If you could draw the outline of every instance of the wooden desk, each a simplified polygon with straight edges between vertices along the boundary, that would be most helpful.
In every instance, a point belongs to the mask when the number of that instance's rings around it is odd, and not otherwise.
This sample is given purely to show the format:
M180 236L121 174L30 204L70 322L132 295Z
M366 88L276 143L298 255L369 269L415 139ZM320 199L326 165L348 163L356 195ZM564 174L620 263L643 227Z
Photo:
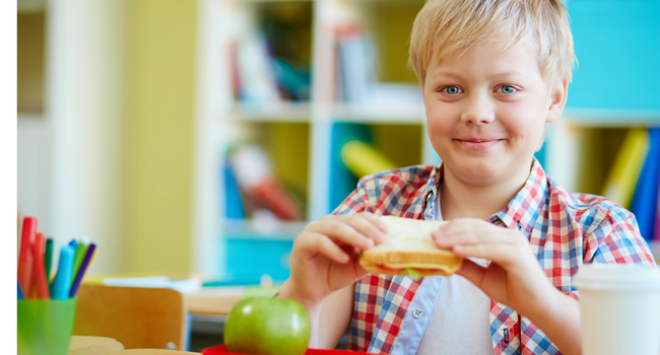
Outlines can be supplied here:
M69 347L68 355L99 355L124 350L124 346L119 342L114 339L105 337L83 336L77 336L73 335Z
M245 294L245 287L218 287L216 288L203 288L195 292L184 294L184 306L186 310L194 315L201 315L224 316L228 315L231 309Z
M194 315L221 316L227 316L232 308L242 297L252 297L256 296L263 297L273 297L274 294L279 291L279 286L265 287L235 287L233 286L229 287L225 286L223 287L204 287L197 291L183 294L184 298L184 306L186 310Z

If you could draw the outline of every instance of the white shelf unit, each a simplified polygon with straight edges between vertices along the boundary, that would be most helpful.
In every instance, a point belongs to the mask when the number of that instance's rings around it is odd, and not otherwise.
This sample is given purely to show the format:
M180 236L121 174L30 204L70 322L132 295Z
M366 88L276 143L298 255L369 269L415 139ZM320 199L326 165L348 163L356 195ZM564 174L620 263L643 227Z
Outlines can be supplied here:
M264 108L252 107L245 105L237 104L230 113L230 116L234 118L235 121L252 122L309 122L311 115L311 107L309 103L301 103L290 102L280 105L276 105Z
M422 104L398 106L373 106L333 102L334 71L328 68L335 68L334 41L332 27L358 20L375 36L376 45L384 47L390 57L407 57L407 41L414 16L423 5L423 0L396 1L370 0L311 0L291 1L269 0L198 0L198 55L196 131L193 225L192 271L214 273L223 272L222 245L218 240L223 230L236 229L251 230L250 222L233 222L223 219L223 192L220 188L219 170L223 163L224 152L232 142L250 135L251 129L260 125L295 124L308 125L308 146L299 148L308 150L307 171L307 221L317 220L329 212L329 204L331 132L333 123L341 121L378 125L412 125L420 128L419 146L407 147L421 157L418 163L435 164L440 162L425 133L425 112ZM311 19L311 101L302 103L286 102L280 105L257 109L237 103L233 97L231 85L229 51L231 41L242 33L258 27L256 16L261 7L269 4L285 4L289 6L311 6L313 15ZM579 144L575 130L608 127L650 126L660 124L660 112L641 112L573 109L567 108L564 117L554 125L547 142L546 169L549 175L570 189L576 187L576 177L580 172L578 159L573 155ZM414 75L404 67L387 62L382 64L389 69L395 68L385 81L395 82L402 76L409 83L415 83ZM378 38L378 32L384 21L388 21L388 26L397 26L397 38ZM301 230L307 222L271 226L275 232Z

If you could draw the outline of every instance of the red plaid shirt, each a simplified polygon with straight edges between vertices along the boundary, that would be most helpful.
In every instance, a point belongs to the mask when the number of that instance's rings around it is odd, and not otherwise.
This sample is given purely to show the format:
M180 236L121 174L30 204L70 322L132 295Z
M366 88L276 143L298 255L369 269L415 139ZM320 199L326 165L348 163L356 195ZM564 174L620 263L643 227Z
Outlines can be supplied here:
M529 177L524 186L503 210L488 218L487 222L512 228L517 228L529 238L530 247L552 284L560 291L576 299L579 293L572 285L572 278L582 263L628 263L655 264L647 244L641 236L634 215L606 198L584 194L572 194L547 177L538 161L534 160ZM349 349L374 353L392 353L409 307L423 279L416 281L407 276L367 275L356 283L356 292L349 339ZM423 220L423 214L432 208L439 184L443 181L443 167L439 166L414 166L379 173L362 178L357 188L333 213L348 214L365 211L380 215L392 215ZM490 321L494 354L560 354L555 345L528 319L505 305L491 300Z

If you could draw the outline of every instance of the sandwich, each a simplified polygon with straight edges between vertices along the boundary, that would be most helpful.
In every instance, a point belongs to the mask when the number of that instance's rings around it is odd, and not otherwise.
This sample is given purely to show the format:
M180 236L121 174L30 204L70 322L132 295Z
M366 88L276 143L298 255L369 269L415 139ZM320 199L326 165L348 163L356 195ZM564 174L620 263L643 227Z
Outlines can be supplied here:
M445 222L439 221L428 221L411 219L392 216L384 216L379 218L388 226L388 231L383 242L362 253L359 260L360 265L371 274L402 275L408 275L416 278L434 275L448 276L459 270L462 264L462 259L449 250L439 249L432 238L431 233L439 228Z

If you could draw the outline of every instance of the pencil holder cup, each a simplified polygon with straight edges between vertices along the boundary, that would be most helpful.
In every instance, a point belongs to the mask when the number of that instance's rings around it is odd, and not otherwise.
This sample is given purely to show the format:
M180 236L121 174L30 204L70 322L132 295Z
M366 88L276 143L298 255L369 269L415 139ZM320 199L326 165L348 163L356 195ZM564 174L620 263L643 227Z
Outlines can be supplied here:
M17 355L67 355L74 325L77 298L72 298L68 300L17 300Z

